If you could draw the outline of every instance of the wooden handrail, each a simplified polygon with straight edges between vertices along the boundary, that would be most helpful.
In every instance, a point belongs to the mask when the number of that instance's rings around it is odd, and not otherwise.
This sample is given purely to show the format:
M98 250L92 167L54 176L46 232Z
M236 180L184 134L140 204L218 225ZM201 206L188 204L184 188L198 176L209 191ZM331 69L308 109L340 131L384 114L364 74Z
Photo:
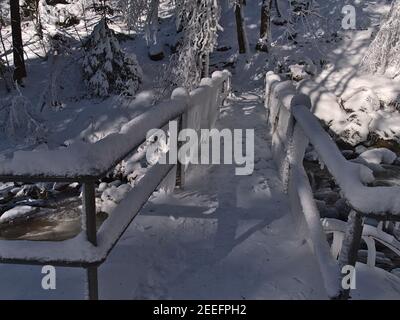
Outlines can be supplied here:
M83 156L73 159L69 156L72 162L68 168L55 165L52 169L48 169L45 163L41 163L40 158L34 158L35 152L30 153L31 157L26 160L34 170L33 175L26 169L11 170L16 166L12 159L0 160L0 182L25 182L29 183L44 182L78 182L83 184L83 226L85 231L74 238L60 242L0 240L0 262L18 264L43 264L48 263L61 266L84 267L88 269L88 277L89 297L97 299L97 272L95 267L103 263L124 232L154 191L175 166L177 166L177 182L182 188L184 181L185 168L178 164L156 164L149 169L145 176L114 209L121 214L110 215L97 232L96 224L95 183L104 177L123 160L134 152L146 139L147 133L152 129L162 129L171 121L178 119L180 126L179 130L183 129L188 113L196 104L190 99L196 99L203 89L208 96L201 102L201 106L210 103L214 109L219 108L230 92L230 73L226 70L212 73L212 77L203 79L193 96L182 88L175 89L169 101L164 102L132 120L122 127L120 133L114 133L93 144L85 144L83 150ZM60 152L69 152L68 147L62 150L48 151L44 160L51 164L54 160L52 156L60 156ZM99 161L93 163L89 162L96 159L96 154L109 153L103 162ZM206 125L213 126L216 119L214 113ZM86 168L79 170L83 160ZM210 112L219 113L210 107Z
M348 161L342 154L334 141L322 127L319 120L311 111L311 102L308 96L298 94L291 81L281 81L280 77L272 72L266 74L265 104L272 137L272 153L291 203L292 211L298 214L300 226L304 221L308 235L317 258L328 294L332 298L347 299L350 291L340 287L341 277L340 268L347 264L355 266L363 226L362 217L370 217L381 221L388 220L400 221L400 187L370 187L365 185L373 180L372 171L363 165ZM336 267L332 267L332 255L328 256L329 246L320 221L320 217L303 164L306 149L309 143L313 146L322 161L340 188L344 197L351 208L343 241L346 250L342 250Z

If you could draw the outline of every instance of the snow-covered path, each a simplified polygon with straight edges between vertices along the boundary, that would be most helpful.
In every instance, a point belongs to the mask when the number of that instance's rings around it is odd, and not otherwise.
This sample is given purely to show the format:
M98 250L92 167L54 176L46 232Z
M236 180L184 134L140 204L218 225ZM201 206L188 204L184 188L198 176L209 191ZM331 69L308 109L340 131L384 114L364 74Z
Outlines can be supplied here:
M255 170L251 176L234 176L235 165L196 165L191 171L184 189L168 195L164 192L157 192L131 225L107 260L99 269L99 298L117 299L157 298L240 299L301 299L326 297L318 267L308 245L304 240L297 237L286 196L283 192L268 146L265 110L257 93L245 93L236 98L221 110L218 128L255 129ZM83 298L84 272L78 269L57 268L57 289L53 291L41 290L41 267L0 265L0 285L9 291L0 290L0 298Z
M326 297L317 265L306 242L298 238L291 217L287 199L284 193L268 148L266 123L261 98L252 92L241 96L224 108L217 128L255 128L255 170L252 176L235 176L233 165L196 166L192 171L185 189L167 196L160 194L154 197L125 235L109 259L100 270L100 296L104 298L137 298L262 299L297 299ZM128 285L117 286L111 276L117 274L136 279Z
M264 109L260 92L251 91L237 94L238 98L231 99L229 104L222 109L217 128L255 129L255 170L251 176L234 176L235 165L193 166L184 190L167 194L162 191L157 192L128 229L107 260L99 269L99 299L327 299L317 262L306 241L299 237L291 215L287 197L284 193L270 154ZM42 277L41 267L32 266L0 265L0 299L83 299L85 290L85 272L81 269L57 268L57 290L43 290L41 286ZM382 298L395 299L399 297L400 287L397 277L381 270L368 268L364 265L358 265L357 288L353 293L353 298Z
M235 165L194 166L183 191L176 191L171 194L157 193L128 230L105 264L99 269L100 298L123 299L153 298L176 299L327 299L322 279L316 260L305 240L299 236L291 214L287 197L284 193L269 148L265 111L262 101L262 92L254 89L247 92L236 92L237 98L231 99L229 104L221 109L221 114L217 129L255 129L255 169L253 174L248 176L234 176ZM357 264L357 289L352 292L353 299L397 299L400 295L400 285L397 277L382 270Z

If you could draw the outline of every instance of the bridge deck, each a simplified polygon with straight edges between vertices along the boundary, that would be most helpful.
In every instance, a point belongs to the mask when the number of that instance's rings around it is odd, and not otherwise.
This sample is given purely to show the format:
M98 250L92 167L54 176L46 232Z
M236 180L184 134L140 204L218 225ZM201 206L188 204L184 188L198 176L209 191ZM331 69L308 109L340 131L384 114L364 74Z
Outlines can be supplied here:
M307 243L298 236L291 216L287 197L283 192L269 149L264 107L256 93L247 93L229 103L222 111L217 128L255 129L255 170L252 176L234 176L235 165L205 165L193 166L184 190L168 195L158 192L131 225L107 260L99 269L99 298L137 298L258 299L287 299L326 298L319 269ZM45 291L41 289L41 267L0 265L0 285L9 291L0 290L0 298L82 298L82 281L75 281L84 277L84 272L78 269L57 268L57 291ZM364 298L364 291L374 298L395 298L400 296L400 285L396 278L382 271L378 277L368 275L374 271L363 266L360 270L360 288L371 289L357 292L356 298Z
M121 240L121 247L135 243L133 248L128 249L133 253L132 262L141 263L140 271L148 268L148 275L140 280L139 287L150 287L155 284L162 296L169 298L229 298L240 299L260 298L298 299L326 297L317 265L307 244L297 237L291 217L287 199L284 193L268 149L265 110L259 97L253 93L242 97L223 108L217 128L255 129L255 169L252 176L235 176L235 165L195 166L187 179L188 183L184 191L176 192L172 196L156 197L136 222L136 228L143 228L142 232L129 232L126 240ZM115 256L122 256L122 250L116 249ZM132 296L144 294L139 290ZM113 267L106 263L105 269ZM111 254L110 262L114 259Z

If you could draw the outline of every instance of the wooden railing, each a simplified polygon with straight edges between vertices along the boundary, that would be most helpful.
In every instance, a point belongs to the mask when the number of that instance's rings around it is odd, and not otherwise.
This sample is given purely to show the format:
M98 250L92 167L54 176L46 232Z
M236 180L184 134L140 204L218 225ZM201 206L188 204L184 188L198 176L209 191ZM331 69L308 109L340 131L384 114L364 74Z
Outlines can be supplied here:
M98 298L97 287L97 268L107 257L131 222L163 180L172 170L176 167L176 181L182 188L187 167L180 164L156 164L149 169L146 174L118 205L114 210L117 214L111 214L100 227L98 232L96 226L96 213L95 190L96 183L103 178L118 164L134 152L142 144L146 141L148 131L152 129L161 129L167 125L169 121L178 120L180 128L204 129L210 129L214 126L219 114L219 108L227 97L230 90L230 72L213 72L212 77L203 79L197 89L190 93L182 88L175 89L170 100L164 102L126 124L119 133L109 135L96 143L80 145L78 151L73 145L64 149L41 153L29 152L23 153L27 163L21 164L21 160L14 158L0 161L0 182L24 182L28 183L45 182L77 182L83 184L82 232L75 238L59 242L41 241L0 240L0 262L16 264L49 264L57 266L83 267L87 269L88 279L89 298L94 299ZM56 160L67 156L70 161L57 163Z
M311 111L311 102L308 96L298 94L291 81L282 81L278 75L270 72L266 76L265 104L267 111L268 122L272 138L271 146L273 157L277 166L286 191L289 195L292 211L298 224L298 228L309 241L318 261L326 289L329 297L337 299L347 299L349 295L349 289L344 289L341 285L343 276L341 272L343 266L348 265L355 266L358 251L363 233L363 218L368 217L383 221L400 221L400 187L369 187L365 185L371 178L372 174L368 168L345 159L335 143ZM340 245L340 255L332 255L308 178L303 165L306 148L312 144L320 159L325 165L339 187L343 196L351 208L343 238Z

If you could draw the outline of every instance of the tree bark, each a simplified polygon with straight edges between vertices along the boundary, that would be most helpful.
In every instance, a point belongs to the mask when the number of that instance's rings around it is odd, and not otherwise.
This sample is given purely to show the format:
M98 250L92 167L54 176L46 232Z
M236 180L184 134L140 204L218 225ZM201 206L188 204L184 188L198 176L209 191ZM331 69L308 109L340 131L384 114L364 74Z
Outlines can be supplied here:
M12 37L13 48L14 68L14 80L21 84L23 77L24 79L27 75L25 66L24 55L22 38L20 8L19 0L10 0L10 11L11 17Z
M256 50L268 52L269 51L270 31L270 22L271 12L272 0L263 0L261 8L261 15L260 34L260 38L256 46Z
M239 53L244 55L247 51L247 42L245 28L243 16L243 12L242 8L245 4L245 0L239 0L236 2L235 9L235 15L236 19L237 33L239 49Z
M202 78L205 78L210 76L209 67L210 62L209 61L209 53L205 53L202 57Z
M152 0L150 6L150 10L149 14L147 18L147 26L150 40L154 43L158 42L157 41L157 34L159 26L158 18L159 10L159 0Z
M278 3L278 0L274 0L277 13L277 15L280 19L282 17Z

